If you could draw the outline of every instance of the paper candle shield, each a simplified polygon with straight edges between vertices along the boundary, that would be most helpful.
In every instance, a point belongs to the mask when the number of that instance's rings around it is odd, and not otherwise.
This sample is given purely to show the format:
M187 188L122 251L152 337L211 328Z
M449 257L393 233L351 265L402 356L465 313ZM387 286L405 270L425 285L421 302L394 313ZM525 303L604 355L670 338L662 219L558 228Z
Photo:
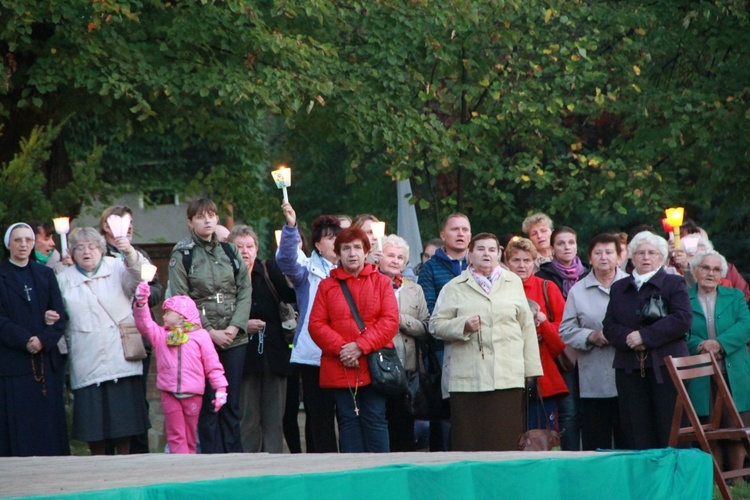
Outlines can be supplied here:
M70 221L69 217L60 217L53 219L53 223L57 234L67 234L70 229Z
M127 213L123 216L111 215L107 218L107 222L114 238L118 238L127 236L127 233L130 226L131 220L131 216Z
M371 225L372 232L374 237L379 239L380 238L384 237L385 233L385 222L372 222Z
M157 270L156 266L149 263L144 263L141 268L141 280L145 282L149 282L153 280L156 274Z
M280 167L280 168L272 172L272 176L276 184L277 188L281 189L285 187L291 187L291 170L287 167Z

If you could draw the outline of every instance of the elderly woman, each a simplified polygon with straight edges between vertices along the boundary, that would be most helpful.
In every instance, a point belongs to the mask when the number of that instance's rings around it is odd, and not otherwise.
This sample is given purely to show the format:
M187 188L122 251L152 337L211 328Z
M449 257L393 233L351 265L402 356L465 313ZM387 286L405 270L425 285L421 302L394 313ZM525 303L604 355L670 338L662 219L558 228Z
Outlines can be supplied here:
M391 234L382 240L383 251L379 264L380 271L390 279L399 307L399 330L393 341L405 370L415 372L418 368L416 340L429 338L427 331L427 322L429 318L426 302L422 288L413 281L403 278L402 273L408 264L409 248L405 240L397 235ZM409 411L403 396L392 396L387 398L387 416L391 451L414 451L414 418Z
M10 254L8 259L0 263L0 402L0 456L70 455L63 398L63 386L66 366L56 345L64 331L66 320L61 294L53 270L35 262L31 257L34 250L34 230L27 224L17 223L10 226L4 237L4 243Z
M687 345L691 354L713 353L717 359L745 425L750 425L750 355L746 346L750 340L750 313L741 290L720 286L720 280L726 276L728 268L725 258L716 251L708 250L697 254L691 263L691 270L697 282L688 292L693 314L693 322L688 335ZM689 394L698 415L702 417L709 417L710 386L707 378L692 380L689 386ZM740 441L727 441L725 448L727 470L741 469L745 456L745 449Z
M505 252L505 260L509 270L522 279L525 296L536 305L534 315L541 359L544 375L537 380L529 401L528 427L532 429L537 428L546 428L545 417L549 422L550 428L556 428L555 415L557 411L557 399L568 395L568 389L555 362L555 357L563 352L565 345L559 336L559 327L565 305L562 295L558 288L533 274L534 263L537 257L537 253L533 243L526 237L510 240ZM539 399L537 394L542 396L543 404Z
M473 237L469 245L470 267L443 287L437 301L430 323L430 329L434 336L445 341L445 352L443 378L447 378L452 420L452 451L508 451L516 449L518 438L525 428L524 416L525 378L543 375L534 318L529 307L520 278L499 265L499 242L493 234L481 233Z
M283 227L277 258L277 262L281 270L291 281L295 290L300 318L295 336L290 360L293 368L299 371L302 383L303 400L306 418L305 429L305 443L307 453L334 453L339 450L336 442L335 415L335 403L331 392L321 390L320 379L321 349L313 342L309 332L309 319L314 299L321 281L328 277L338 261L334 248L335 239L341 228L338 217L330 215L322 215L313 220L311 241L314 248L309 258L299 256L298 249L301 237L297 224L296 213L290 203L286 202L281 206L287 223Z
M664 365L664 358L669 355L679 357L688 355L685 337L692 323L692 309L684 280L681 276L667 274L663 267L669 253L666 240L645 230L637 234L628 246L635 270L630 276L613 283L610 290L610 299L603 324L604 337L616 350L613 363L621 422L626 446L633 449L661 448L667 446L676 399L676 390Z
M113 440L117 454L129 454L130 437L141 434L150 427L141 380L143 366L140 360L130 361L125 359L119 326L123 322L133 322L131 302L140 279L140 268L146 259L134 249L126 237L116 238L115 243L124 258L103 257L106 247L105 241L95 228L85 227L70 234L69 243L75 265L57 276L66 309L70 318L66 332L70 364L70 380L74 395L74 407L72 437L88 443L92 455L103 454L105 450L105 440Z
M257 260L258 246L258 237L252 229L245 225L234 226L227 240L235 244L248 269L252 284L252 305L246 329L250 337L247 347L240 394L242 447L244 452L283 453L283 420L286 397L287 376L289 372L290 350L282 332L278 301L295 302L294 290L289 286L274 260Z
M373 388L366 355L391 344L399 328L399 312L390 279L378 272L375 266L365 262L371 246L365 232L358 228L351 227L341 231L336 237L334 249L341 263L340 267L333 270L330 277L320 283L310 317L309 327L311 337L322 351L320 374L320 387L331 389L336 403L341 451L345 453L389 452L388 426L385 416L386 397ZM344 287L348 288L365 328L360 330L345 295Z
M610 298L610 290L613 283L628 276L617 264L622 255L621 238L615 234L601 234L594 237L589 244L588 254L593 271L572 287L569 293L560 327L560 333L564 342L577 350L577 357L579 381L581 437L583 450L610 449L613 445L617 448L622 446L622 433L620 428L615 372L612 367L615 351L604 336L602 324Z

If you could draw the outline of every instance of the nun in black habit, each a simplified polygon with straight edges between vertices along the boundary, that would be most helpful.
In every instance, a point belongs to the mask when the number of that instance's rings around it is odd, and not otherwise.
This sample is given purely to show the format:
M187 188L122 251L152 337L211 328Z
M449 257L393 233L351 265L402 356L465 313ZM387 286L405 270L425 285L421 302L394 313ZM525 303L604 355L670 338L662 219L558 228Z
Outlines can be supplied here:
M70 454L63 397L65 362L56 344L63 334L67 320L59 287L53 270L29 259L34 249L34 230L26 224L16 222L5 232L4 243L10 254L0 265L0 456L49 456Z

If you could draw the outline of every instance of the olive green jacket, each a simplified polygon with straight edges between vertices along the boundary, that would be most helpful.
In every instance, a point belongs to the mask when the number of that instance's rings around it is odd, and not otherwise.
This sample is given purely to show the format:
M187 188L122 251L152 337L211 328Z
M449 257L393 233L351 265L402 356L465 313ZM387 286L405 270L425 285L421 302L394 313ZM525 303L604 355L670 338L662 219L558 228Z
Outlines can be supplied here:
M229 348L248 343L246 325L250 314L252 287L247 268L236 247L230 243L234 250L239 270L235 279L234 268L229 256L224 251L214 234L210 242L204 241L193 233L174 247L169 264L169 287L171 296L188 295L195 301L200 313L203 328L222 330L231 325L238 328L239 332ZM184 269L183 256L184 252L192 252L191 270Z

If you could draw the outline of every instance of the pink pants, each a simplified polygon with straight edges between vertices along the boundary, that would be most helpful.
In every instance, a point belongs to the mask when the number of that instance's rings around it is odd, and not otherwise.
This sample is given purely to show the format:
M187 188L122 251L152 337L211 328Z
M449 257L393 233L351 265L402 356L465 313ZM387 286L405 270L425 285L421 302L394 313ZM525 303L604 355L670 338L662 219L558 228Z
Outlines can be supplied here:
M170 392L162 391L161 396L162 406L165 419L165 431L170 453L177 454L196 453L196 432L202 401L202 395L197 395L182 399L177 398Z

